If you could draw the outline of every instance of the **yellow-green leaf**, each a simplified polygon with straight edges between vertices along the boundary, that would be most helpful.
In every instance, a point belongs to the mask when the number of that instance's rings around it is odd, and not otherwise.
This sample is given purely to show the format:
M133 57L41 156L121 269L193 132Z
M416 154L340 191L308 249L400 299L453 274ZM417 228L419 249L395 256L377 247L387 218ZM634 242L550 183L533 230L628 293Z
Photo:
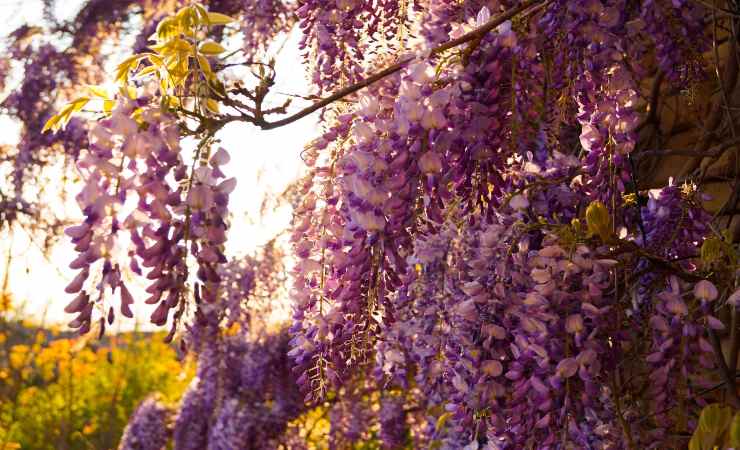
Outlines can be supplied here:
M170 38L177 34L178 30L177 22L171 17L167 17L160 22L157 27L156 35L159 40L165 40Z
M143 112L142 108L136 108L131 114L131 118L132 118L141 126L144 122L142 118L142 112Z
M723 445L725 439L730 439L734 430L730 427L735 425L732 408L723 406L719 404L712 404L707 406L702 410L697 427L689 443L689 450L711 450L718 446ZM729 430L731 436L727 436Z
M217 113L219 113L219 107L218 102L210 98L206 100L205 105L206 103L206 108L212 112Z
M153 65L151 65L144 68L144 69L137 73L134 79L140 79L157 72L159 68Z
M704 241L701 247L700 252L701 260L705 263L711 263L716 261L722 257L722 240L715 236L711 236Z
M728 438L728 442L726 443L728 448L740 448L740 413L736 413L732 421Z
M167 103L171 108L175 108L180 106L181 103L179 98L178 98L174 96L167 96L163 98L165 98Z
M176 20L180 26L180 31L186 34L192 31L193 27L199 22L197 13L195 9L189 6L187 6L179 10L176 16Z
M124 86L120 87L119 91L121 95L130 99L135 99L137 95L136 90L134 87L130 86Z
M222 97L226 97L227 96L224 85L214 76L210 78L210 80L209 85L210 89L220 96Z
M698 427L704 431L710 432L713 431L722 431L729 425L732 418L732 409L729 407L724 407L719 404L712 404L705 407L702 411L699 420Z
M57 115L51 117L45 124L42 130L42 133L48 130L56 130L64 126L70 119L73 113L79 111L89 102L90 98L88 97L81 97L65 105Z
M196 3L192 5L195 9L198 15L200 20L198 21L201 23L207 23L208 21L208 13L204 6L198 3Z
M42 134L43 133L54 128L60 120L61 119L60 115L54 115L48 119L44 126L42 130Z
M208 19L209 25L214 26L221 25L225 25L236 21L236 19L226 15L220 13L212 12L208 12Z
M103 87L95 85L87 85L86 88L91 95L95 97L103 98L104 99L108 99L109 97L108 92Z
M163 54L167 52L170 46L170 42L169 40L159 44L149 46L149 48L153 50L159 54Z
M110 113L115 106L115 103L117 103L113 100L104 100L103 104L103 108L106 113Z
M586 213L587 228L591 235L598 235L603 241L608 241L612 234L612 224L609 211L603 203L597 200L590 203L587 208Z
M156 66L161 67L165 65L164 61L159 56L152 54L148 56L148 60L150 61L152 65Z
M201 44L200 48L200 52L206 55L217 55L224 52L226 49L219 44L213 41L206 41Z
M63 108L62 109L59 114L59 120L56 125L54 129L59 129L65 126L70 119L74 109L74 104L70 103Z
M137 61L140 57L141 59L142 55L136 54L131 56L130 56L123 61L118 65L119 69L121 67L130 67L134 61Z
M79 111L89 102L90 98L88 97L82 97L77 99L70 102L69 106L71 106L71 113Z
M197 58L200 68L209 78L212 73L212 69L209 63L205 57L201 55L198 55Z
M184 39L176 38L171 41L172 43L172 47L173 51L177 52L186 53L192 53L192 45Z
M128 75L131 70L135 69L141 59L147 56L147 54L137 54L127 58L117 66L116 81L120 81L124 83L128 82Z
M447 412L443 414L437 419L435 426L435 430L439 432L443 429L447 421L452 415L452 413L448 412Z

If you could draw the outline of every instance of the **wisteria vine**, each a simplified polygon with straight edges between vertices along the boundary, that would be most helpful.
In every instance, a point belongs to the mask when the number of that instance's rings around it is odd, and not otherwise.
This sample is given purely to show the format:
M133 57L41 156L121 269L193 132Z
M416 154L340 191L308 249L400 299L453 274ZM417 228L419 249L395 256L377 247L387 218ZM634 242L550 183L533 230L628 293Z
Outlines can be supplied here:
M155 305L151 318L197 358L197 376L177 407L152 397L137 408L120 448L163 449L171 442L175 449L308 448L307 419L328 420L327 446L339 449L373 441L383 448L564 449L713 448L737 438L707 431L701 411L714 402L740 409L736 381L740 340L737 309L740 298L740 191L736 121L740 5L735 2L591 0L379 0L281 1L247 0L169 5L141 2L150 21L114 75L121 88L113 96L92 85L85 96L65 95L70 102L45 123L21 97L30 89L49 89L32 60L45 57L56 70L75 72L53 48L21 49L27 29L15 32L16 50L28 61L23 86L3 103L26 127L13 161L12 190L20 197L27 171L43 162L37 150L61 145L85 182L78 198L85 221L65 230L79 256L69 266L79 272L68 288L72 328L103 333L118 315L131 317L138 300L129 280L145 280L145 303ZM288 233L290 281L277 276L285 261L276 244L255 257L228 258L229 195L236 187L228 151L218 146L218 134L228 123L273 130L320 111L321 133L299 153L307 167L291 191L294 218ZM300 48L312 90L303 109L275 99L276 66L267 53L294 27L301 33ZM293 309L290 324L268 324L264 318L286 292ZM252 70L251 80L235 80L222 71L238 64ZM77 113L97 103L101 106L94 116ZM0 218L14 217L4 205Z

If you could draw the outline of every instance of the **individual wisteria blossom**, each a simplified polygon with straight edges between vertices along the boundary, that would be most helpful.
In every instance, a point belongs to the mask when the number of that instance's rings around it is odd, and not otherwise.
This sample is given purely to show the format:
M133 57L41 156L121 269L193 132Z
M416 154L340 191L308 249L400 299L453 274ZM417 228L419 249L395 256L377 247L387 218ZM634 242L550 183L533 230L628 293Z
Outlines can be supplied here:
M138 406L125 429L118 450L161 450L166 449L169 441L172 430L172 426L171 421L173 413L172 409L168 406L164 405L155 395L146 399Z

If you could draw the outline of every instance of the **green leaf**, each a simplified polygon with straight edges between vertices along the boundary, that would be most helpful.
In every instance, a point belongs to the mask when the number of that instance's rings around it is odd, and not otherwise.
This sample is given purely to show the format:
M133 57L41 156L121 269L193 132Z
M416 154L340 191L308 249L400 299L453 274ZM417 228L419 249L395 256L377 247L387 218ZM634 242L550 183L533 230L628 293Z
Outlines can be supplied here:
M452 415L452 413L448 412L445 413L441 415L440 415L436 422L435 426L435 430L438 432L442 430L444 427L447 421Z
M208 19L209 25L213 26L224 25L235 22L236 19L226 15L220 13L212 12L208 12Z
M219 112L219 107L218 102L213 99L209 98L210 99L206 99L205 104L206 108L212 112L216 113L217 115Z
M129 72L135 68L140 60L141 59L149 55L140 55L136 54L127 58L117 66L116 72L116 76L115 80L120 82L127 83L128 79Z
M199 51L206 55L217 55L224 52L226 50L223 46L213 41L206 41L201 44Z
M171 16L162 20L157 26L156 35L159 40L166 40L178 34L179 28L177 22Z
M54 129L54 128L60 120L61 119L60 115L56 114L58 115L54 115L48 119L44 126L42 130L42 133L46 132L46 131Z
M587 208L586 213L586 218L588 230L591 235L598 235L603 241L608 241L612 233L612 225L609 211L603 203L597 200L590 203Z
M199 17L201 23L207 23L208 21L208 13L204 6L196 2L193 6Z
M92 96L101 98L105 99L109 99L109 96L107 92L103 87L95 85L87 85L86 88L88 91Z
M65 105L58 114L51 117L45 124L42 130L42 133L48 130L57 130L65 125L71 118L72 114L81 110L89 102L90 98L88 97L81 97Z
M89 102L90 98L88 97L81 97L71 102L70 104L72 108L71 112L75 112L79 111Z
M732 426L736 426L732 408L723 406L719 404L712 404L707 406L702 410L697 427L689 443L689 450L711 450L718 446L724 447L725 436L729 430L731 436L733 430L728 429ZM736 427L740 427L739 423Z
M736 413L733 419L731 424L728 438L726 442L726 447L731 448L740 448L740 413Z
M732 419L732 409L715 403L709 405L704 408L700 416L698 427L703 431L708 432L713 432L722 431L728 427Z

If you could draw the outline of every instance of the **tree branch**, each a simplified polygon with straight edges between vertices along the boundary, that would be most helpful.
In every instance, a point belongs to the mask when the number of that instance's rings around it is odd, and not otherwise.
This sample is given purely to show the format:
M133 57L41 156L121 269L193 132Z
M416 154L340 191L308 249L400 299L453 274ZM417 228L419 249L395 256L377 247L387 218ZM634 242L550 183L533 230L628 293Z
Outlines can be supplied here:
M638 152L633 156L637 159L652 156L685 156L703 158L716 158L722 155L725 151L738 144L740 144L740 138L734 138L736 139L731 139L719 145L704 151L688 149L676 149L654 150L649 150Z
M242 116L225 116L220 122L224 124L235 121L245 121L250 122L264 130L274 129L287 125L303 118L333 103L401 70L418 57L414 55L405 57L396 63L378 72L359 82L344 88L329 96L289 116L274 122L269 122L259 117L249 118ZM458 38L449 41L436 47L430 51L429 56L433 56L460 45L481 38L499 25L532 7L539 4L543 7L550 0L529 0L491 19L482 26Z

